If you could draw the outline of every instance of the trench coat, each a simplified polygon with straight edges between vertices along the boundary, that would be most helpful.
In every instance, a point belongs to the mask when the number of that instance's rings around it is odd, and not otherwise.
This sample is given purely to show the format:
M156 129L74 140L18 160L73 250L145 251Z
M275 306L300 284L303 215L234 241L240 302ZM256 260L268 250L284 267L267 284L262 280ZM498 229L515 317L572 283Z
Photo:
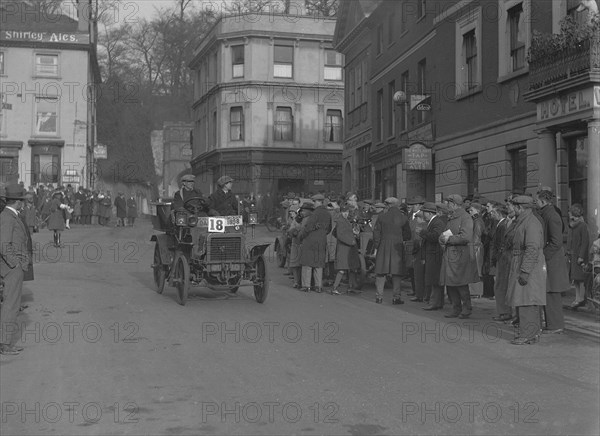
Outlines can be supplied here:
M404 254L404 241L411 239L411 230L408 218L398 207L391 207L388 211L379 215L373 233L373 246L377 250L375 262L375 273L379 275L389 274L394 275L402 275L405 273Z
M340 213L336 211L329 211L332 219L332 231L327 234L327 262L335 262L337 249L337 239L333 234L337 224L337 220L341 217Z
M62 231L65 230L65 220L64 216L63 211L60 207L63 203L57 198L53 198L50 203L50 209L49 207L50 214L47 227L50 230Z
M318 206L313 213L306 221L299 235L302 242L302 246L300 258L301 265L316 268L324 268L327 258L327 234L331 231L332 223L331 216L324 206Z
M508 242L506 249L512 253L506 298L507 304L514 307L525 306L544 306L546 302L546 266L543 251L544 242L543 227L531 209L525 209L513 224L512 240ZM517 282L521 273L528 273L527 285L522 286Z
M301 251L301 242L299 238L299 234L302 228L303 223L308 219L308 217L304 217L301 223L295 220L290 220L288 229L287 230L287 234L291 241L289 257L289 268L301 267L300 259Z
M555 209L553 205L549 204L540 209L539 213L544 223L544 241L545 239L544 253L548 274L546 285L547 285L547 292L564 292L570 289L570 284L566 259L562 241L562 229L563 223L561 217Z
M336 246L335 269L338 270L348 270L352 271L360 268L360 261L358 255L358 249L356 244L356 240L351 223L340 214L336 221L335 230Z
M137 203L135 198L132 197L126 200L127 212L127 218L137 218L138 213L137 212Z
M569 255L570 263L570 279L576 281L585 281L587 278L587 274L577 262L578 258L582 258L585 264L587 264L589 260L589 254L590 244L589 231L585 222L581 221L570 227L567 247L567 251Z
M116 208L116 214L117 218L126 218L127 214L127 207L125 198L121 196L117 196L114 201L114 205Z
M436 215L419 234L422 240L421 253L421 259L425 261L425 286L439 286L439 281L443 254L443 250L438 241L441 234L446 229L446 217L442 217Z
M477 272L476 266L471 256L471 245L473 242L473 221L470 215L462 208L459 208L449 214L445 230L450 230L453 234L444 245L440 238L440 243L443 247L443 251L442 264L440 272L440 285L445 286L461 286L480 281Z

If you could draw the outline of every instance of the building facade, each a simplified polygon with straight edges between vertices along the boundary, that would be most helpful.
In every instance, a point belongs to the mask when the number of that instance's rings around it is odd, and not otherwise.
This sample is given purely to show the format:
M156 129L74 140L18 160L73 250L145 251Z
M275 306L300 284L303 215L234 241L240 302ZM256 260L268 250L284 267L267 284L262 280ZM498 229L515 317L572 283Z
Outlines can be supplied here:
M194 71L194 124L192 144L192 171L197 177L197 185L206 192L212 192L219 176L228 175L236 179L235 192L241 194L250 193L275 196L291 191L299 193L341 190L341 169L344 117L342 56L331 47L336 19L305 16L290 16L278 14L243 14L220 18L197 48L190 66Z
M353 29L351 10L359 5L372 10L360 25L370 33L370 88L373 141L369 155L371 167L371 195L379 199L393 193L402 199L421 194L430 200L439 199L451 193L502 200L512 191L535 192L541 186L550 186L556 190L563 212L572 202L582 202L588 213L588 221L596 222L598 205L598 172L596 147L598 110L595 92L597 82L598 53L594 42L580 57L587 60L587 68L577 77L557 77L560 87L552 80L538 84L538 67L529 64L528 55L535 32L550 34L560 31L560 21L571 13L576 20L585 21L576 10L580 2L561 0L550 2L542 0L428 0L374 1L343 1L338 19L335 44L346 55L356 43L349 43ZM558 110L561 101L572 102L574 109ZM353 181L352 188L361 191L365 185L357 184ZM352 151L352 142L347 140L344 149ZM568 69L569 58L565 56L563 69ZM347 80L346 93L353 88Z
M86 15L82 13L78 21L63 15L50 15L42 10L29 9L24 6L6 8L11 3L5 3L0 10L2 25L0 36L0 70L2 106L0 114L0 177L3 183L22 181L26 186L47 183L88 187L94 182L94 171L88 171L93 165L93 148L95 144L95 113L96 85L100 80L96 55L94 29Z

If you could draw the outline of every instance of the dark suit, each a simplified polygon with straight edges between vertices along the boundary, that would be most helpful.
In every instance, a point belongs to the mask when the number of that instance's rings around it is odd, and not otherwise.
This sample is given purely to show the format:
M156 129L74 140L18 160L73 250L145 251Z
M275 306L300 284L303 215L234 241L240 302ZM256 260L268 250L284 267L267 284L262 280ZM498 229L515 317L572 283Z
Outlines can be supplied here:
M16 344L18 330L16 321L21 302L22 287L24 275L24 271L28 269L30 261L28 245L27 228L17 214L7 206L0 214L0 274L4 281L4 299L0 312L0 343L9 346Z
M438 241L440 236L446 227L446 218L441 216L435 216L419 234L422 240L421 255L421 259L424 260L425 276L425 296L429 298L431 307L442 308L444 303L444 288L440 285L439 281L443 254L443 250Z
M237 200L231 191L225 192L220 188L214 192L209 196L210 204L210 208L213 209L223 216L236 215L238 214L238 204Z

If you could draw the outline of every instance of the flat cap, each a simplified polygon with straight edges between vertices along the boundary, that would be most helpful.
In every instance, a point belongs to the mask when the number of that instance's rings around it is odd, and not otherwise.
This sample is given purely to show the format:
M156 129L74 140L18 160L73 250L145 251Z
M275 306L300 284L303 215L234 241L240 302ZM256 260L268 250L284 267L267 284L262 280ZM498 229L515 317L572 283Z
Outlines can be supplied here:
M436 209L442 212L442 213L446 213L450 211L445 203L435 203L435 205Z
M377 208L385 208L387 207L384 203L380 202L378 202L374 204L374 207Z
M311 200L316 201L325 201L325 199L324 195L320 194L316 194L311 197Z
M384 200L384 202L385 204L390 205L396 205L400 203L400 200L394 197L389 197Z
M533 198L529 196L524 195L520 195L513 198L512 201L513 204L526 205L532 205L533 203Z
M477 202L472 202L470 205L470 207L475 209L479 212L481 212L483 208L482 204L481 204Z
M364 202L362 203L369 205L373 205L374 201L370 199L365 199L361 201Z
M300 209L304 209L313 210L315 209L314 204L311 202L304 202L300 207Z
M423 206L421 207L421 211L433 213L437 213L437 209L435 204L431 202L425 202Z
M445 199L448 201L450 201L457 205L462 205L463 203L463 199L461 195L457 194L451 194Z
M225 175L226 176L222 176L217 180L217 184L220 186L224 186L227 183L234 181L234 179L229 176Z
M182 182L187 181L195 181L195 176L191 174L185 174L187 175L183 175L181 179Z
M427 201L421 196L416 196L411 198L405 202L409 205L419 204L423 204Z

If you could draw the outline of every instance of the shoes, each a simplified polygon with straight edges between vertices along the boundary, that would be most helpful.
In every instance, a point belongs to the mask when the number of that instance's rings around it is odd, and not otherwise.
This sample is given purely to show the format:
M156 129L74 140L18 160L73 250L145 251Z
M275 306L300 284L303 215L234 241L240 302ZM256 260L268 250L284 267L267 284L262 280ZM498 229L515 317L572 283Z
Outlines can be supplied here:
M500 321L502 322L507 321L512 319L512 316L507 314L501 314L501 315L493 317L492 319L495 321Z
M310 288L306 287L302 287L301 286L300 291L308 293L310 290Z
M423 299L418 297L414 297L409 299L411 300L409 301L416 302L423 302Z
M564 334L564 329L562 328L558 328L560 329L543 329L542 332L544 334Z
M470 297L472 299L478 299L482 297L481 295L477 294L471 294Z
M587 302L586 300L584 300L577 302L573 302L570 306L571 309L576 309L580 307L585 306Z
M416 293L412 292L409 292L407 295L407 296L412 297L416 296Z
M423 301L425 303L429 303L430 301L430 299L428 298L424 298Z
M511 344L518 345L525 345L534 344L540 341L540 337L541 336L537 335L531 338L518 337L511 341Z
M433 311L442 309L442 307L438 306L433 306L429 305L429 306L422 307L422 310L429 311Z
M18 347L5 345L1 345L0 348L0 354L5 355L18 355L22 350L22 348Z
M382 304L383 300L383 298L381 297L376 297L375 302L375 303L380 304Z
M323 291L324 290L320 287L316 287L312 290L317 293L322 293Z
M404 304L404 302L401 297L401 294L397 294L393 296L392 300L392 304L395 305L399 305Z
M19 311L23 312L21 311L23 311L29 307L28 305L22 305L21 307L20 305Z
M301 284L295 283L293 285L294 290L295 289L299 289L301 288Z
M446 318L458 318L460 314L455 312L450 313L443 316Z
M471 313L463 313L459 314L458 318L461 319L466 319L470 317L471 315Z
M330 292L331 295L341 295L341 294L337 288L333 288Z

